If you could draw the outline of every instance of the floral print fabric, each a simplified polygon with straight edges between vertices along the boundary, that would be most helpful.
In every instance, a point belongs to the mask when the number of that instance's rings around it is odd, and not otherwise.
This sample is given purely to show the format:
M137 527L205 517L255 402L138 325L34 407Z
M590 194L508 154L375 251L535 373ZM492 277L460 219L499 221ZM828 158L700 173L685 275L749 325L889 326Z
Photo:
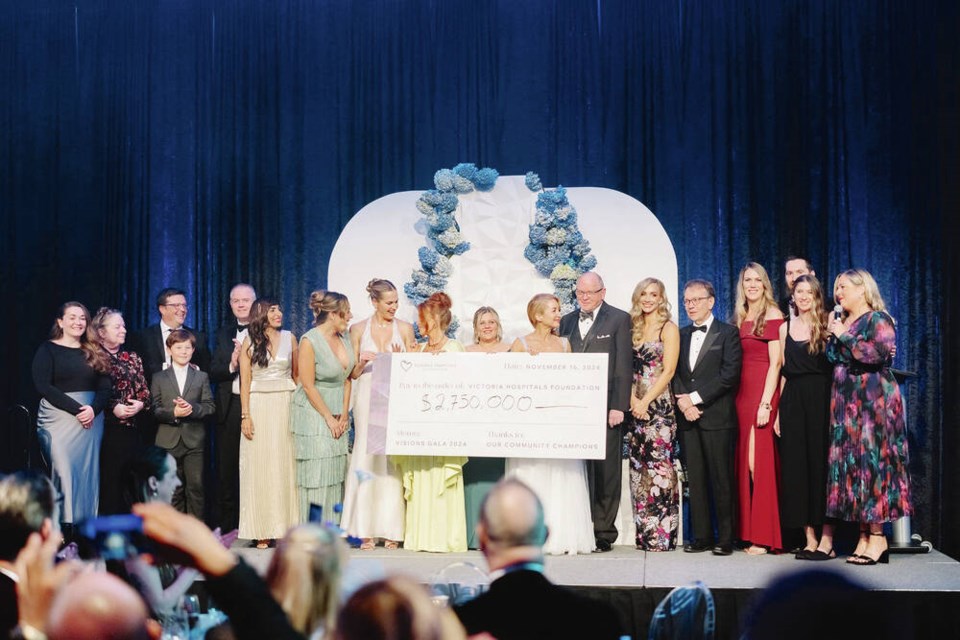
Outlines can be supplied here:
M674 463L677 453L676 426L672 394L668 385L663 393L649 404L647 420L637 419L628 414L631 424L628 432L630 465L630 485L635 507L636 543L638 548L653 551L666 551L675 548L678 523L678 483ZM634 347L633 367L634 371L633 395L641 399L650 387L654 385L663 371L663 342L644 342Z
M907 466L908 446L900 389L889 367L892 349L895 343L895 327L891 317L881 312L869 312L854 321L846 333L828 343L827 358L834 364L831 406L831 424L827 487L827 515L846 521L869 523L887 522L912 514Z

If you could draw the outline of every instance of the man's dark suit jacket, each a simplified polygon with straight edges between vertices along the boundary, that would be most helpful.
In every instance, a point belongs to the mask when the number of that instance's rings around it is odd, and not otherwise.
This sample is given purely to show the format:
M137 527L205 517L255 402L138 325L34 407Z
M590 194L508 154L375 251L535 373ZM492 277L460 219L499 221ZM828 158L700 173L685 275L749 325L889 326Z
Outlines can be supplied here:
M706 430L735 429L738 425L735 402L736 390L739 383L742 358L742 351L738 328L714 318L706 337L693 370L688 366L693 325L688 325L680 330L680 352L677 370L672 382L672 387L675 395L688 394L698 392L702 401L698 407L703 413L702 417L694 423L687 421L681 412L677 412L678 427L682 430L696 427Z
M575 639L618 640L621 636L621 626L617 612L607 603L581 596L568 589L553 584L538 571L520 570L506 574L494 581L487 592L454 609L469 635L486 631L499 640Z
M232 392L232 382L238 376L239 372L230 373L230 363L234 347L234 342L237 332L237 323L233 322L222 327L217 331L216 342L209 371L211 382L217 384L216 398L217 414L217 419L221 422L225 420L231 408L231 404L235 401L239 402L239 396L235 396Z
M167 355L163 343L162 332L159 322L146 328L136 334L131 341L131 345L136 353L141 357L147 382L151 383L153 375L163 370L163 366L167 359ZM210 355L206 335L184 325L182 328L191 332L196 338L196 346L191 362L199 367L201 371L208 371L210 364Z
M172 366L156 374L151 383L151 395L153 399L154 415L159 424L155 444L167 449L172 449L182 440L185 446L192 448L198 448L204 445L205 436L204 419L213 414L215 409L207 374L189 367L183 393L180 392ZM184 418L175 418L174 413L174 399L180 396L192 405L194 413Z
M628 412L630 405L630 397L633 379L632 360L632 344L631 323L629 314L604 302L597 311L592 325L586 336L581 339L579 329L579 312L575 311L564 316L561 320L559 331L560 335L569 338L573 353L608 353L608 393L607 408Z

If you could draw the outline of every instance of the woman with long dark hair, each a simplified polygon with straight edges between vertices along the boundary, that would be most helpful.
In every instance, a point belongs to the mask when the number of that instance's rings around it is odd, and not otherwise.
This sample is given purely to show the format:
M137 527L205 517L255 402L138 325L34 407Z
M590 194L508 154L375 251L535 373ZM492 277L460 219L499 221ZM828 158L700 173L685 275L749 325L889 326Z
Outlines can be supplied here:
M295 335L282 329L283 313L278 301L268 298L260 298L253 304L248 327L248 335L241 348L240 361L241 437L239 457L240 497L239 537L255 540L258 548L267 548L269 541L279 539L290 527L299 522L300 505L297 499L294 468L293 439L290 428L291 400L298 374L298 349Z
M32 372L35 387L42 397L37 415L38 435L43 452L51 467L51 477L57 492L60 516L66 534L70 536L72 525L88 517L97 515L99 503L99 464L100 446L103 435L103 410L110 398L111 386L109 356L100 348L90 321L89 310L79 302L67 302L60 307L48 340L39 346L33 361Z
M780 519L785 528L803 529L806 545L797 554L797 559L828 560L829 554L817 551L818 541L816 529L824 525L827 439L832 367L826 357L827 327L822 288L814 275L800 275L794 282L792 298L797 314L786 321L779 329L782 360L781 400L774 430L780 438L781 472Z

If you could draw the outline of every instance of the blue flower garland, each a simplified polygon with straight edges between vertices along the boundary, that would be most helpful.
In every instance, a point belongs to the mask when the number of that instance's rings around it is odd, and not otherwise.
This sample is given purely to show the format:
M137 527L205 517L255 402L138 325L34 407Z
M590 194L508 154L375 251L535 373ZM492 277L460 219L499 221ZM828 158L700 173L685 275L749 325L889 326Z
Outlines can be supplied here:
M561 302L562 312L567 313L574 309L576 279L585 272L593 270L597 264L596 258L592 255L589 243L580 232L577 225L577 212L568 200L565 189L560 186L553 190L544 190L539 175L529 171L525 177L525 185L533 192L539 191L536 207L537 211L534 223L530 225L529 236L530 242L524 252L525 257L532 262L539 273L553 281L555 293Z
M491 168L478 169L473 163L461 163L450 169L441 169L434 174L434 189L425 191L415 205L424 216L427 226L427 243L417 251L421 267L412 272L411 281L404 285L404 292L415 305L419 305L434 293L444 290L452 272L451 256L464 254L471 246L463 237L454 215L459 205L458 195L475 191L487 192L493 189L499 175L497 171ZM447 336L454 337L460 323L455 317L447 331ZM415 335L420 338L419 327L414 323Z

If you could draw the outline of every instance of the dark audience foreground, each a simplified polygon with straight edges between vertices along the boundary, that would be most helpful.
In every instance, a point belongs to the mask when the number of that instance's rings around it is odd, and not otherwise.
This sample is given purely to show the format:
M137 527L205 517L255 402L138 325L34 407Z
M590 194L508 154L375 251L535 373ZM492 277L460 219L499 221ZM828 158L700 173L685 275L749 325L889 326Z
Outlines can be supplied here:
M486 632L499 640L574 639L590 638L597 640L621 638L621 630L617 611L607 604L584 597L550 582L543 574L544 569L542 547L548 535L542 506L535 493L519 480L508 478L500 481L489 492L483 502L477 530L481 550L487 561L492 580L489 591L454 609L470 635Z

